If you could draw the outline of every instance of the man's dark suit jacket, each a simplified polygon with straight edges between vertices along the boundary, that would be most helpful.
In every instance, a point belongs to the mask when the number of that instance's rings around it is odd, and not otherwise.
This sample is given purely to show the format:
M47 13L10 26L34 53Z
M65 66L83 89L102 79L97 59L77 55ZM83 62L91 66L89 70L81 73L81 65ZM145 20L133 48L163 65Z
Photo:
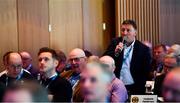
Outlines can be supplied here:
M39 74L39 70L32 65L28 71L29 71L34 78L37 78L38 72Z
M162 88L163 82L165 78L166 74L164 74L166 73L162 74L156 77L154 87L154 94L157 95L159 96L157 97L162 97Z
M53 80L52 78L46 81L42 82L42 85L48 89L49 94L52 94L53 95L53 99L52 102L70 102L72 97L72 89L71 84L68 82L69 81L59 76L58 76Z
M149 72L151 68L151 57L149 48L140 42L141 41L136 40L134 44L134 46L132 58L130 65L130 71L134 81L133 89L131 90L130 91L131 94L144 94L145 90L145 85ZM116 46L120 43L118 42L122 41L122 37L117 37L112 40L111 43L107 49L107 50L104 54L104 55L108 55L112 57L115 61L116 68L115 70L115 74L118 79L120 76L120 72L122 67L123 57L123 50L118 57L115 57L115 51L114 53Z

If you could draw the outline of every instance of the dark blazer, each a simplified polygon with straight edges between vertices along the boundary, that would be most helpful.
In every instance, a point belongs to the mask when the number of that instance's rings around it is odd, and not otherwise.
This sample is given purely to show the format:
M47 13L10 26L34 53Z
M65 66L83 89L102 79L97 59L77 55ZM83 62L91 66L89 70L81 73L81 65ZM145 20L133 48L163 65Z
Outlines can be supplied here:
M7 87L8 86L14 83L15 80L16 82L16 79L11 77L10 76L9 78L6 73L4 74L0 77L0 82L4 84L5 86L7 83ZM25 80L34 80L31 74L27 72L24 70L23 69L23 73L21 77L18 81ZM8 81L7 79L8 78Z
M162 97L162 85L166 75L165 73L163 74L162 74L156 77L155 79L154 90L154 94L157 95L159 96L157 97Z
M37 78L38 72L39 74L39 70L32 65L28 71L29 71L34 78Z
M52 77L51 79L47 79L46 81L42 81L42 85L48 89L48 93L53 95L53 99L52 102L70 102L72 97L72 88L70 83L65 79L59 76L57 76L53 81Z
M150 73L151 65L151 56L149 48L140 42L141 41L136 40L134 44L134 46L132 58L130 65L130 71L134 81L135 82L133 86L133 90L130 92L133 94L144 94L145 90L145 84L148 77L149 71ZM103 55L108 55L112 57L115 61L116 68L115 70L115 74L118 79L120 76L120 72L122 67L123 55L123 50L118 57L115 57L115 51L114 53L116 46L120 43L118 42L122 41L122 37L117 37L112 40L107 50Z

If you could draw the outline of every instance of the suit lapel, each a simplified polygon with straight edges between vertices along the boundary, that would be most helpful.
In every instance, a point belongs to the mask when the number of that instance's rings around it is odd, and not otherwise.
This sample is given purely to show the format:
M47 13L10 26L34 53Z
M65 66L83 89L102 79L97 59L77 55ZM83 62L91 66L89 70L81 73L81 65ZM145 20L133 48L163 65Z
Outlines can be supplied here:
M138 47L137 40L136 40L134 45L132 57L130 65L130 70L133 77L133 71L135 70L131 70L135 67L136 62L138 59L138 53L137 55L138 51Z

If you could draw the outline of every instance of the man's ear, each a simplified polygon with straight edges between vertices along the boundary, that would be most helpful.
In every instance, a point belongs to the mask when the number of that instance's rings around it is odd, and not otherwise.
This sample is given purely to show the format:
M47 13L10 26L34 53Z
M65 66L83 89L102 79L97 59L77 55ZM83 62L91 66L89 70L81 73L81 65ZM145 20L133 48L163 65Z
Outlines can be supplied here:
M57 67L59 63L59 61L55 59L54 58L54 63L55 67Z
M137 30L135 30L135 37L137 34Z

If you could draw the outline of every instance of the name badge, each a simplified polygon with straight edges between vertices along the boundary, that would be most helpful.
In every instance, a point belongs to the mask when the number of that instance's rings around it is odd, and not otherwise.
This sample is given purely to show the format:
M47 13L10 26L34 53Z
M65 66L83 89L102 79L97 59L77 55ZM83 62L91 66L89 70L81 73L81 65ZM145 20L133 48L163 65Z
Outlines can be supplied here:
M157 95L131 95L131 103L157 103Z

